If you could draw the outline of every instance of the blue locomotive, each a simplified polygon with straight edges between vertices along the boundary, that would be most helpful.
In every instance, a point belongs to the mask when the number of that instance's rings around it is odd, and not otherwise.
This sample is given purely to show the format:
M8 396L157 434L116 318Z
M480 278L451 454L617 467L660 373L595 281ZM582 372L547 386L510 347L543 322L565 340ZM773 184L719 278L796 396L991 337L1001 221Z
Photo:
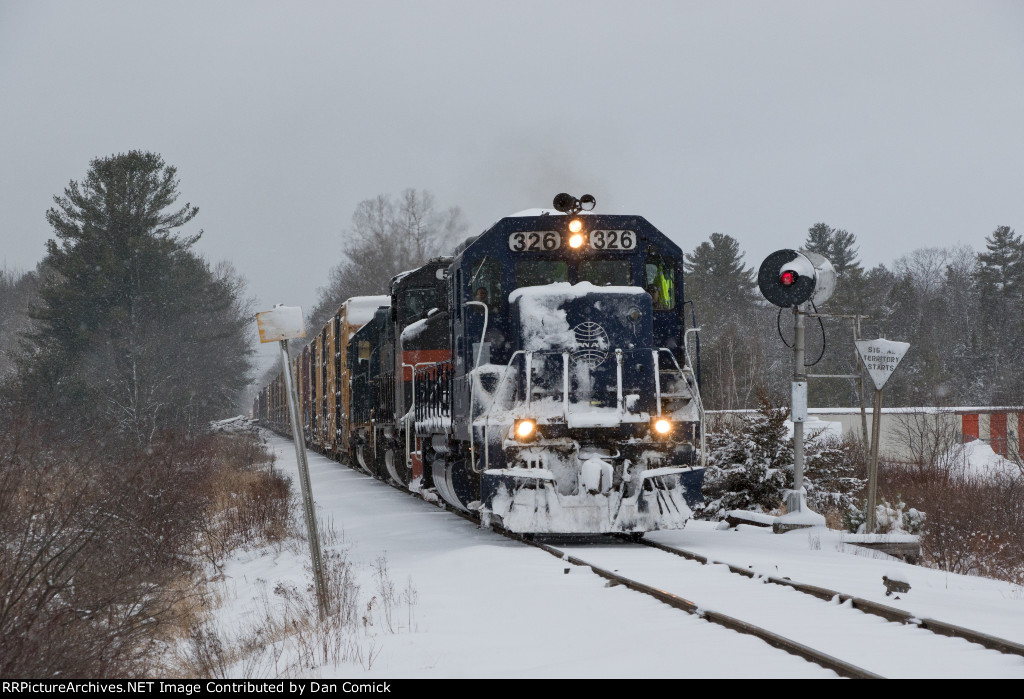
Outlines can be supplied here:
M342 352L349 378L350 410L340 418L351 443L333 453L347 453L354 463L377 476L437 496L456 508L478 512L483 522L528 534L631 533L683 527L701 496L704 418L695 363L688 347L697 330L687 326L683 305L682 250L641 216L592 214L593 197L558 196L553 210L529 210L505 218L457 247L450 258L439 258L392 281L390 303L352 335Z

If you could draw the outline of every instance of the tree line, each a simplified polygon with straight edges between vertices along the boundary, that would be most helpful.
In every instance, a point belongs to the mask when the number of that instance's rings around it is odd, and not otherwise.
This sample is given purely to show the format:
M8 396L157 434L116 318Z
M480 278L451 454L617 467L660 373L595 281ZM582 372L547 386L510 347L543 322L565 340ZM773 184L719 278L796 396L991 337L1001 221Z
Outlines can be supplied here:
M833 263L837 273L837 290L819 311L840 315L863 315L859 337L907 341L912 346L887 386L886 404L896 406L1018 405L1024 401L1024 375L1021 371L1024 340L1024 240L1008 226L1000 226L984 239L984 250L978 253L966 246L920 248L891 262L867 269L860 263L855 234L820 222L810 227L801 249L823 255ZM746 409L758 407L760 392L784 403L792 370L792 355L783 342L792 343L792 314L766 304L756 286L756 271L746 264L738 242L728 234L714 233L685 256L685 295L693 301L701 331L702 388L705 405L712 409ZM821 323L807 320L807 363L812 374L851 374L857 371L851 319L823 319ZM810 383L809 398L814 406L843 407L860 405L855 383L846 379L815 379Z
M818 311L839 315L860 315L859 338L883 337L911 343L911 349L886 387L888 406L1013 405L1024 402L1024 384L1019 347L1024 346L1024 240L1008 226L1000 226L984 239L984 251L978 252L967 246L919 248L891 262L867 269L861 263L855 233L820 222L811 225L800 249L824 255L837 271L837 292ZM765 397L778 404L786 402L792 373L792 314L769 305L758 292L755 267L747 264L738 240L717 231L685 253L685 293L701 331L700 355L704 404L708 409L758 409ZM342 254L307 321L311 328L320 328L349 296L383 294L391 277L450 250L466 230L459 207L439 208L430 192L407 189L396 197L385 193L359 203L341 248ZM852 319L828 318L807 324L807 361L813 374L852 374L857 372ZM822 407L853 407L861 403L856 383L847 379L814 379L810 387L811 404ZM278 371L271 367L264 378L268 380Z
M143 441L157 429L198 424L235 402L247 383L251 351L244 338L250 312L242 280L228 264L211 265L191 251L200 234L176 234L197 215L195 206L172 207L178 196L176 170L155 154L136 152L94 160L84 181L71 183L46 215L56 235L37 271L22 275L0 269L0 376L17 375L21 400L64 412L87 406L120 432ZM886 389L888 405L1016 405L1024 396L1019 348L1024 340L1024 241L1010 226L1000 226L984 239L984 249L926 247L869 269L861 263L855 234L820 221L809 228L801 249L821 254L831 261L838 275L836 294L819 311L843 315L861 314L860 336L907 341L912 347ZM703 401L709 409L751 409L760 406L759 393L784 403L791 374L792 314L767 305L756 288L756 274L734 237L716 231L685 254L685 291L700 327ZM306 320L310 328L318 328L351 296L384 293L392 276L449 251L467 229L459 207L441 207L429 191L409 188L396 195L382 194L359 202L343 235L339 257ZM807 324L807 360L812 374L851 374L857 368L850 319L825 319ZM859 406L856 384L844 379L815 379L809 388L812 406ZM278 372L271 366L262 379Z

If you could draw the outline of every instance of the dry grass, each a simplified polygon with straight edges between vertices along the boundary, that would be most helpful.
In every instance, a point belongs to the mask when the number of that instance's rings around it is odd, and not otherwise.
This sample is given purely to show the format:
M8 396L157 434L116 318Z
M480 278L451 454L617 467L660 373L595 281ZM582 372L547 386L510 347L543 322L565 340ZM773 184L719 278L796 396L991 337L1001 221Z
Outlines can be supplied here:
M290 479L275 471L272 457L253 434L220 436L212 447L212 457L217 466L208 483L207 515L201 525L199 547L207 561L219 568L222 561L235 549L281 543L291 535L295 502L292 496Z
M940 468L930 469L913 466L887 464L880 475L879 497L894 501L900 499L926 513L925 525L921 540L924 563L935 568L957 573L979 575L1024 584L1024 480L1015 476L968 476Z
M288 479L275 472L263 444L253 434L219 435L190 439L169 435L144 449L67 438L59 428L5 414L5 430L0 431L0 678L107 677L145 676L154 672L168 644L202 623L218 600L205 583L202 559L215 563L237 546L258 546L286 539L294 511Z
M219 440L212 450L218 467L208 480L207 515L198 536L198 549L216 573L211 579L196 575L184 584L192 588L191 605L182 609L171 655L158 672L166 677L253 678L300 677L312 669L353 663L369 670L380 652L378 633L395 633L403 627L399 620L413 625L416 593L410 580L401 592L396 592L385 557L378 558L372 572L374 587L367 600L363 594L346 543L331 521L319 521L328 613L321 619L313 583L300 587L285 582L263 588L249 622L239 629L218 626L216 611L227 592L219 574L225 560L238 548L276 547L308 560L308 545L288 479L276 472L266 451L248 436ZM306 579L312 581L309 563L305 563Z
M400 595L396 595L386 558L379 557L373 567L374 590L368 600L363 594L347 549L330 523L319 522L319 527L333 548L324 552L323 558L328 614L321 619L314 588L311 583L302 588L286 583L277 583L272 590L264 588L252 621L238 629L225 629L218 626L212 613L188 630L168 675L182 677L238 678L299 677L319 668L351 664L370 670L380 652L379 633L395 633L402 628L397 622L400 615L413 624L416 593L410 581ZM305 571L311 575L308 563Z

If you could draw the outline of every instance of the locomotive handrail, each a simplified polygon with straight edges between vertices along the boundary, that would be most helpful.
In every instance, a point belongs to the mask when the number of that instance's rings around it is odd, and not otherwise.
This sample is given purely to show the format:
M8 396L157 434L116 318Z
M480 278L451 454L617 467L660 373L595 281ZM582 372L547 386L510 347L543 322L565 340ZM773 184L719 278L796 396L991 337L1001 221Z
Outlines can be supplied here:
M419 367L435 364L437 362L422 362L411 364L403 362L401 367L411 369L412 380L411 383L411 404L403 419L405 426L405 460L407 468L412 469L410 438L410 432L414 429L416 418L415 419L416 399L416 374Z
M472 372L475 373L479 367L479 363L485 339L488 322L488 305L479 301L468 301L463 304L464 306L477 305L482 306L484 310L484 319L480 342L479 342ZM474 383L470 382L469 418L470 442L470 456L471 470L476 472L475 441L473 433L473 423ZM486 454L486 443L484 446Z
M505 381L516 357L521 354L526 357L528 363L532 361L532 353L524 350L516 350L510 357L501 378L492 393L497 396ZM484 471L489 467L489 451L488 447L489 433L489 420L491 411L494 406L495 400L492 400L484 416L484 452L485 460ZM473 424L470 420L469 426L471 445L475 440ZM474 472L479 473L474 462L471 467ZM474 379L479 378L475 376L476 369L474 369ZM470 407L470 414L472 414L472 404Z
M661 351L667 353L671 359L677 370L691 388L691 392L696 400L696 404L700 420L701 440L701 463L702 467L706 467L706 444L705 413L699 389L696 385L695 379L692 385L687 378L687 374L680 366L672 352L667 348L660 348L656 354L660 356ZM658 391L659 413L660 411L660 382L658 382L659 387ZM656 377L660 369L660 362L656 362Z
M423 367L415 372L423 380L431 380L433 384L430 389L430 393L424 396L424 403L416 402L415 412L420 414L415 415L416 424L431 417L450 417L450 413L446 413L446 408L443 404L444 400L444 390L438 386L438 382L448 379L445 369L452 367L451 359L446 359L438 362L422 363Z

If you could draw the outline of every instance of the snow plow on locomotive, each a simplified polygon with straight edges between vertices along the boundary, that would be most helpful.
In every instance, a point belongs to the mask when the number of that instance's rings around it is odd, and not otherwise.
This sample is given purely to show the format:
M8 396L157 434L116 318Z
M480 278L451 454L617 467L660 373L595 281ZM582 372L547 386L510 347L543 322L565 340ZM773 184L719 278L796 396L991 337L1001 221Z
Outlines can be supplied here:
M561 211L531 210L507 217L457 247L452 258L440 258L392 280L390 304L352 334L342 353L350 396L344 427L350 461L376 476L415 490L433 489L442 500L459 509L478 512L482 521L527 534L633 533L683 527L701 498L703 418L696 367L686 343L696 334L683 313L682 250L642 217L584 213L577 206ZM269 386L256 402L261 417L272 421L278 393Z

